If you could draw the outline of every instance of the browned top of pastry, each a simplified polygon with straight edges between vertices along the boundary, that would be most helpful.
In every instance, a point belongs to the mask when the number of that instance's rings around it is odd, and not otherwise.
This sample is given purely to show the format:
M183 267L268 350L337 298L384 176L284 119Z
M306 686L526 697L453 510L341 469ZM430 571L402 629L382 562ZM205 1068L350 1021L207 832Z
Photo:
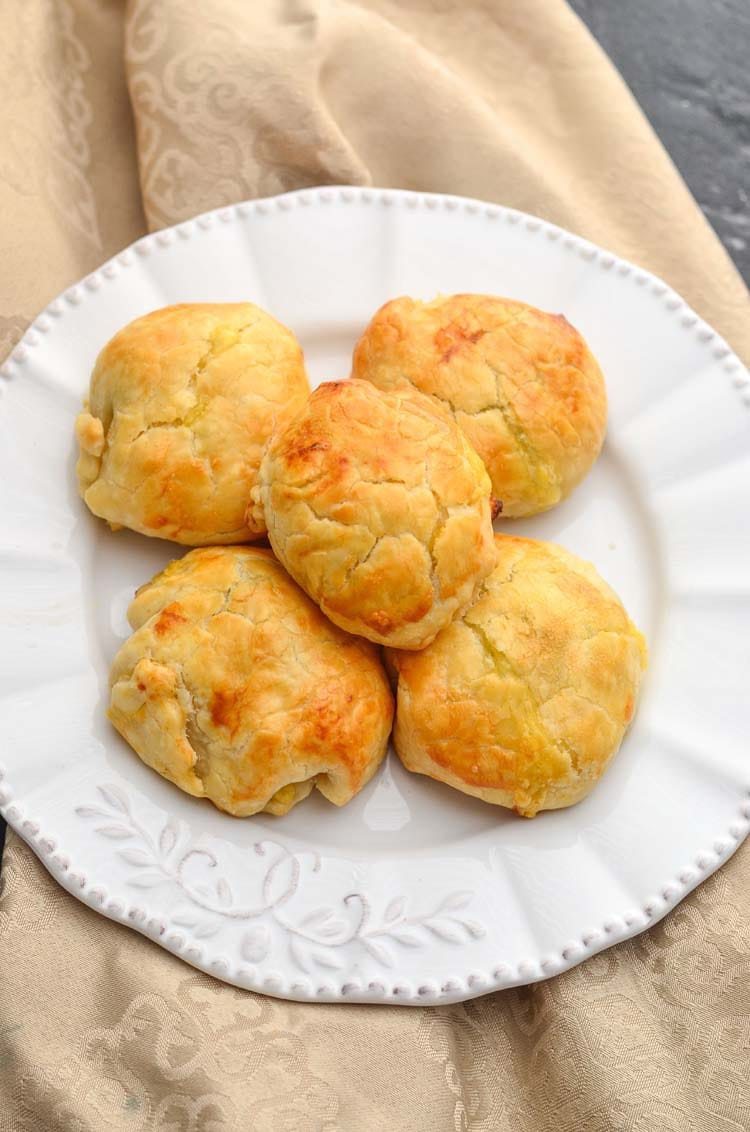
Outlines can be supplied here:
M251 521L265 517L273 550L299 583L337 625L373 640L406 648L421 648L471 600L476 583L490 570L493 558L489 479L483 465L449 414L414 389L381 394L371 383L353 380L322 385L313 392L304 411L272 437L261 466Z
M274 427L281 426L304 405L309 389L300 347L294 335L267 313L249 302L218 304L182 304L155 311L126 325L101 351L92 374L88 405L75 424L81 453L77 468L81 494L92 512L115 525L189 545L243 542L264 533L264 527L246 527L244 514L266 440Z
M352 376L369 380L385 391L413 386L449 409L485 463L492 480L493 493L501 500L505 517L529 515L547 509L565 497L587 473L601 449L606 425L606 392L601 370L582 336L562 315L546 313L522 302L485 295L459 294L424 303L404 296L388 302L373 317L354 351Z

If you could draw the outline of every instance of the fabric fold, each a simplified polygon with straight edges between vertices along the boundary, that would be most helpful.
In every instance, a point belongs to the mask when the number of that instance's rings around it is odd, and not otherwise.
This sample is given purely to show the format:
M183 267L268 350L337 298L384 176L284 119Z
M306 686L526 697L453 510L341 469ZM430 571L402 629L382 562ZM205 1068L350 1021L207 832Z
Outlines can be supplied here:
M619 76L563 0L269 0L262 4L240 0L130 0L27 0L4 8L0 77L0 195L5 269L0 301L0 349L8 349L38 311L57 293L142 233L234 201L322 183L369 184L461 193L524 209L566 226L661 275L750 360L750 305L745 288ZM58 887L24 843L9 831L4 855L0 920L0 1128L15 1132L93 1132L164 1129L182 1132L330 1132L357 1129L565 1132L632 1130L741 1132L750 1125L747 1061L750 1009L750 853L744 848L655 928L548 982L441 1008L299 1005L236 990L195 971L141 936L96 914Z

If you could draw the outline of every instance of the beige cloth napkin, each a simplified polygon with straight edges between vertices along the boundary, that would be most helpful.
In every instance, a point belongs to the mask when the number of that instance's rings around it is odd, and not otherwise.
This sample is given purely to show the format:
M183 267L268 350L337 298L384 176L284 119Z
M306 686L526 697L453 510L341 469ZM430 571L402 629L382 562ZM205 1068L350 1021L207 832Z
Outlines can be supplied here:
M536 212L610 247L662 275L749 359L750 305L746 291L617 74L562 0L205 0L136 0L125 11L117 0L0 0L0 225L4 238L0 328L8 347L50 297L142 232L237 199L323 182L374 183L471 194ZM547 1132L740 1132L750 1126L750 852L742 851L654 929L549 982L442 1009L298 1005L237 991L194 971L140 936L101 918L60 889L12 832L6 847L0 908L0 1129L12 1132L94 1132L165 1129L175 1132L346 1132L357 1129Z

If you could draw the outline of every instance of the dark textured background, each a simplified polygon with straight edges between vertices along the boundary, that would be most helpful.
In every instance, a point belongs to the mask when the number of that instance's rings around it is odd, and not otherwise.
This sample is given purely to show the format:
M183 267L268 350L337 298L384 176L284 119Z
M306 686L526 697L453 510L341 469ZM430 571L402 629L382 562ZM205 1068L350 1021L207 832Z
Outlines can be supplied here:
M568 0L619 69L747 282L750 278L750 0ZM0 848L4 826L0 818Z
M750 284L750 0L569 0L622 74L744 278Z

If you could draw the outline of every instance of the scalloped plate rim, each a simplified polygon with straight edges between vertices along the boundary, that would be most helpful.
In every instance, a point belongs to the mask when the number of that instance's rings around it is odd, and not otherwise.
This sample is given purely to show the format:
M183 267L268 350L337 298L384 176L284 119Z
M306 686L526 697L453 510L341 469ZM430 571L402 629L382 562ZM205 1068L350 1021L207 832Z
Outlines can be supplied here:
M168 933L139 922L132 909L104 907L90 885L83 884L58 846L46 847L47 838L39 822L14 799L6 767L0 766L0 809L8 823L31 848L60 885L94 911L139 932L192 965L237 986L296 1001L353 1002L383 1002L418 1005L464 1001L499 989L535 982L568 969L617 942L630 939L660 920L736 851L750 831L750 791L745 786L738 797L737 819L729 828L716 832L715 851L709 851L704 865L692 866L683 877L668 878L651 904L631 925L625 920L611 926L606 925L574 948L569 956L556 956L554 963L536 955L513 970L500 963L494 973L470 973L445 985L420 988L378 985L362 986L355 981L335 986L329 983L317 988L307 979L281 988L275 972L259 979L254 972L244 975L241 966L233 970L221 955L210 960L190 958L190 948L163 938ZM455 210L484 211L488 217L525 225L531 232L544 232L550 239L570 241L586 260L605 259L605 266L624 276L636 273L638 283L650 286L683 320L686 331L712 343L715 361L729 374L737 374L735 384L743 390L747 385L746 368L720 335L713 331L670 286L652 273L563 228L519 210L472 198L391 188L332 185L307 188L212 209L138 239L58 295L35 318L0 368L0 381L14 378L45 328L39 322L58 318L67 301L78 305L87 290L98 290L111 276L107 269L129 253L149 250L155 244L164 246L194 223L203 228L275 207L282 209L298 204L369 202Z

